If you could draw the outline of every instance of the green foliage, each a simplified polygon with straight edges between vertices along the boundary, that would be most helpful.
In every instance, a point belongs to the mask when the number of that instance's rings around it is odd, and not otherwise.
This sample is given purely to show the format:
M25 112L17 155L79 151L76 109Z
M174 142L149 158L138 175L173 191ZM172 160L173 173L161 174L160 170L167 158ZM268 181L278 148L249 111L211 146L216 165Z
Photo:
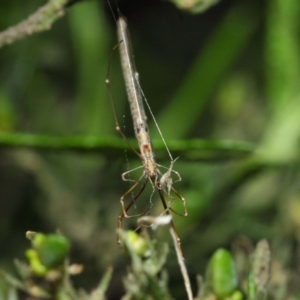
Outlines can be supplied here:
M8 274L7 272L1 271L0 275L9 286L8 290L14 289L14 295L16 295L18 290L25 292L34 298L57 299L62 300L69 299L88 300L99 299L97 300L105 299L105 292L108 287L112 273L111 268L107 271L97 288L89 294L82 290L76 290L73 286L70 280L70 275L81 273L82 267L78 265L69 265L68 259L69 242L64 236L57 234L46 234L30 232L26 235L31 238L32 247L26 251L27 263L16 261L16 265L20 279ZM126 294L124 299L171 299L167 288L168 280L167 274L163 267L166 262L168 250L167 244L163 244L158 250L156 244L151 241L148 236L142 237L131 231L125 232L120 230L120 235L121 241L131 258L131 266L124 280L124 286L126 290ZM9 294L2 295L5 299ZM13 299L18 299L17 296Z
M70 247L69 242L65 237L58 235L45 235L40 233L36 233L31 237L33 249L26 250L26 255L29 261L32 268L37 275L43 275L50 269L57 266L62 265L67 256L69 252Z
M131 231L127 232L121 231L120 233L122 242L127 250L131 258L131 266L126 277L123 280L126 291L125 299L130 299L134 300L143 299L172 299L168 290L168 277L167 273L163 268L164 264L166 263L168 250L167 244L157 245L151 241L148 236L142 237Z
M247 289L242 285L246 278L239 277L237 273L237 264L229 251L221 248L215 251L209 261L206 271L205 281L200 284L198 300L205 300L215 299L222 300L241 300L245 299L252 300L267 299L266 286L268 282L270 274L270 251L269 246L266 240L261 240L257 245L252 256L247 258L251 266L251 269L246 268L244 274L248 274L247 283Z
M15 260L15 264L19 278L15 277L4 271L0 271L0 275L8 285L7 291L0 291L0 295L1 299L19 299L18 295L21 290L34 299L48 299L67 300L71 299L86 300L105 299L104 295L110 281L112 270L108 269L97 288L89 294L83 290L76 290L73 286L69 276L80 274L83 268L81 265L69 265L69 249L70 245L68 239L59 234L47 234L31 232L27 232L26 235L31 241L32 247L24 252L29 262L27 263Z
M128 21L141 82L153 112L174 158L179 157L174 166L183 180L173 186L186 200L189 218L173 217L179 234L189 274L205 274L198 299L294 300L300 297L298 283L300 211L299 180L300 95L299 22L300 1L296 0L240 1L174 1L176 7L194 14L183 13L167 2L119 1L120 8ZM23 31L27 38L2 47L0 58L0 266L9 271L0 273L9 285L0 282L0 298L18 299L17 289L37 298L55 297L62 300L75 295L81 299L104 299L105 291L113 299L120 297L121 284L119 278L123 277L128 299L171 296L181 299L186 297L175 256L167 252L168 238L161 232L157 233L157 242L131 232L121 233L124 245L131 259L127 275L123 275L126 262L115 242L115 230L120 209L119 199L129 187L121 181L120 174L141 165L140 160L114 132L114 121L104 80L110 63L111 88L122 128L127 128L126 136L132 137L132 126L116 51L109 62L111 48L116 44L115 24L111 19L111 13L102 1L72 1L73 5L51 7L43 25L38 22L38 31L52 28L46 32ZM18 24L39 10L37 1L2 0L0 4L0 26L2 30ZM70 241L60 235L40 235L41 241L26 252L27 263L15 261L19 276L12 275L10 262L13 257L20 257L27 246L23 244L24 228L37 228L41 231L58 228L67 235ZM104 276L94 293L81 292L70 283L70 267L67 260L70 242L77 260L88 266L80 285L91 287L104 272ZM156 193L148 186L127 213L131 216L146 211L155 216L161 215L163 209ZM168 168L170 161L153 122L148 118L157 162ZM255 249L250 241L257 241L265 237L272 247L272 262L266 242L259 242ZM135 218L124 219L123 227L136 228ZM130 173L130 179L137 180L142 174L142 169ZM182 202L175 200L172 208L180 212ZM115 277L105 269L108 265L114 265ZM61 5L64 1L51 0L47 3Z
M35 298L52 298L62 300L74 299L83 300L105 299L105 293L110 283L112 275L112 268L108 269L97 288L89 294L82 289L77 291L70 280L70 276L78 274L83 270L81 265L69 265L68 251L70 246L69 241L63 236L59 234L47 234L31 232L27 232L27 236L31 241L32 247L25 252L28 262L15 261L19 279L2 270L0 275L8 285L8 290L15 295L13 299L17 299L17 291L22 291ZM141 236L132 231L119 230L119 234L122 245L130 257L131 262L126 275L123 279L125 294L122 299L134 300L143 299L173 299L170 294L168 286L168 272L165 267L169 250L167 243L158 243L148 235L146 229ZM248 289L241 293L243 278L238 279L234 258L230 252L221 248L215 251L209 261L206 270L205 281L201 283L197 300L209 300L214 299L222 300L265 299L266 293L265 289L270 275L270 249L266 240L262 240L257 245L251 259L251 266L248 278ZM5 296L2 291L3 298L9 296L7 291Z
M234 293L237 287L238 282L235 268L235 264L233 259L231 255L227 250L223 249L219 249L215 251L210 260L206 275L207 281L211 283L213 293L219 298L224 299L222 298L228 297Z

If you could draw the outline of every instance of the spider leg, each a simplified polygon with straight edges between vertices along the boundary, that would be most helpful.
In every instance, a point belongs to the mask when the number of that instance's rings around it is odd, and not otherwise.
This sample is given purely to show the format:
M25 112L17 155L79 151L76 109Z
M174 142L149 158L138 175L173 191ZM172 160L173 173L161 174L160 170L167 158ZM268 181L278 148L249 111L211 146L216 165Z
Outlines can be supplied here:
M127 213L128 211L136 201L141 194L144 190L149 179L150 178L146 177L142 185L131 201L125 206L124 200L136 187L139 183L144 174L143 174L139 180L135 181L135 184L121 196L120 201L120 202L122 209L118 217L118 229L122 229L122 224L123 218L127 218L138 217L143 215L147 213L148 209L146 211L139 214L132 215L128 215ZM118 234L117 238L117 242L120 243L120 238ZM130 180L126 180L124 181L128 181ZM129 181L133 181L135 180L131 180Z

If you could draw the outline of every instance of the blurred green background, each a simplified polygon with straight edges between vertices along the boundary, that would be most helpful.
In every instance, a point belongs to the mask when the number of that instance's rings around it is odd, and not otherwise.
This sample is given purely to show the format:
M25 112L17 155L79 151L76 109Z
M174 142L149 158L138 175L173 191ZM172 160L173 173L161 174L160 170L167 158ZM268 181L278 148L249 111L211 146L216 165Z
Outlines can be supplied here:
M300 120L299 1L222 0L202 14L191 14L176 8L171 2L143 0L119 0L119 8L128 21L136 62L144 92L173 155L181 157L175 165L183 180L174 186L186 199L189 216L185 218L174 216L174 221L181 238L186 261L192 280L204 270L209 255L218 247L251 249L253 242L265 237L270 243L276 270L282 275L277 283L286 292L282 298L274 292L273 299L298 299L287 297L300 293L296 284L299 279L300 199L299 152ZM111 50L117 43L115 22L106 1L82 1L69 7L65 17L57 21L52 29L2 48L0 56L0 267L11 271L13 257L22 257L28 244L24 236L26 230L52 232L58 229L73 242L71 261L83 263L86 271L73 281L89 290L95 285L108 265L114 265L113 282L108 292L108 299L118 299L122 294L121 279L126 269L126 256L116 242L115 232L120 206L119 199L129 186L121 180L121 173L140 165L139 160L115 131L115 123L107 89L104 83L110 62L111 89L123 129L128 137L133 137L132 124L119 62L118 51L114 52L110 61ZM41 1L2 0L0 4L0 31L21 21L45 3ZM170 285L179 300L184 293L174 251L169 256ZM133 214L148 206L151 199L153 203L152 213L157 216L163 209L156 193L152 198L150 189L140 197ZM150 128L157 154L158 163L168 167L171 162L162 146L153 122L149 117ZM44 146L42 140L39 147L20 147L36 143L34 137L56 137L65 142L71 136L78 136L76 147L55 146L57 139ZM136 220L124 220L124 228L135 228ZM100 140L95 150L91 145L95 138ZM180 201L173 207L182 210Z

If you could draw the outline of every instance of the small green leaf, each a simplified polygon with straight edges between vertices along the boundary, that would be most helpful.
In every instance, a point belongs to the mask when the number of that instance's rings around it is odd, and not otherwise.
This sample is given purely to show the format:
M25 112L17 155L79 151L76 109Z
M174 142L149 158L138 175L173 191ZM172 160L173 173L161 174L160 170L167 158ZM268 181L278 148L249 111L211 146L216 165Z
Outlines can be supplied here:
M228 300L241 300L243 299L243 295L241 291L238 290L234 292Z
M237 277L234 260L231 255L227 250L221 248L216 250L210 260L207 273L207 279L212 288L214 293L217 297L222 299L229 296L236 290L238 283Z
M137 255L142 256L140 257L147 256L149 253L149 245L146 239L138 235L136 232L132 231L127 231L126 233L127 237L128 245L130 245L131 250L133 250Z
M68 240L64 236L57 234L53 234L45 235L38 232L34 237L32 241L33 246L37 253L42 264L48 268L56 267L62 264L66 258L68 254L70 249L70 245Z
M48 269L41 263L39 256L36 250L32 249L28 249L25 253L26 256L29 262L30 267L31 267L33 272L38 276L43 276L47 273Z

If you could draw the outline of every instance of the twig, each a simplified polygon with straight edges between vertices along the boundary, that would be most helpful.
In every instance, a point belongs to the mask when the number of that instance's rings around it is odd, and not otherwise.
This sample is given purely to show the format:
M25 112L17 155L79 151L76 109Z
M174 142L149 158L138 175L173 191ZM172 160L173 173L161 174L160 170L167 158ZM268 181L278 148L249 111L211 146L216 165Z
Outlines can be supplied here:
M193 298L190 281L186 267L182 256L181 251L178 246L177 240L177 236L172 226L169 226L169 230L172 238L173 239L173 243L176 251L177 259L181 272L183 278L186 291L188 296L188 300L193 300Z
M65 12L65 8L69 0L49 0L49 2L40 8L26 19L18 24L14 26L10 27L6 30L0 33L0 48L5 45L10 44L17 40L21 39L39 32L45 31L50 29L53 23L58 19L63 16Z
M83 151L115 150L128 148L125 142L118 138L110 136L105 137L89 136L58 136L42 135L18 132L0 132L0 148L4 147L17 148L29 148L52 151L66 151L70 150ZM192 161L199 160L207 160L220 161L230 159L236 159L246 157L255 153L255 148L254 144L239 140L214 140L192 139L190 140L168 140L168 144L171 151L177 156L179 156L183 159ZM157 151L157 157L160 158L164 157L165 151L159 151L165 149L161 140L153 140L153 144ZM130 141L131 145L135 145L134 140Z

